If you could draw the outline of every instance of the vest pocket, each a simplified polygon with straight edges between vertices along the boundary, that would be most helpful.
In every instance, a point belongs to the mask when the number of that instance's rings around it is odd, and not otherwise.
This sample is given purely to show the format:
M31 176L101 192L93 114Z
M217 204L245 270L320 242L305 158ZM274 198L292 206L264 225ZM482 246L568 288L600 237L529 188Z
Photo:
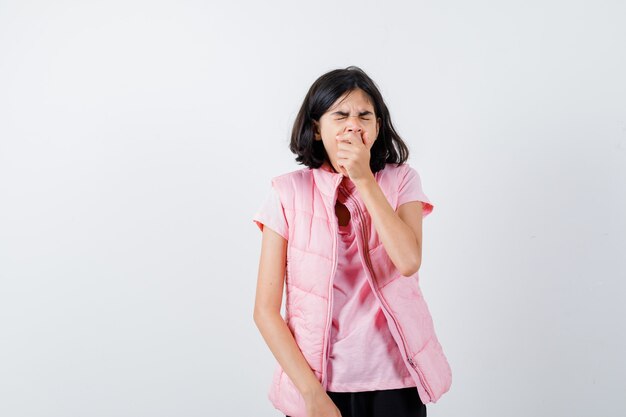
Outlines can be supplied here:
M276 387L276 393L277 395L273 402L276 407L288 415L295 416L301 416L305 411L306 405L302 396L287 374L282 369L279 374L278 383Z
M432 397L433 402L439 399L443 394L449 390L452 378L451 369L440 344L434 335L428 342L420 352L413 357L413 361L421 371L426 381L427 389Z

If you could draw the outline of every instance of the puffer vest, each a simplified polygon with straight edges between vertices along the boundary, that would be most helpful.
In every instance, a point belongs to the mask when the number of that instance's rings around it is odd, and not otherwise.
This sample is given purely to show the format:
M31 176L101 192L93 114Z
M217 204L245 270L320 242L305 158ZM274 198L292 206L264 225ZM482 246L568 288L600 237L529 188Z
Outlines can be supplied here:
M305 358L324 389L327 388L327 369L332 313L333 282L338 261L338 223L335 211L338 192L344 192L340 186L343 175L322 168L304 168L272 178L272 184L280 197L288 227L288 238L285 286L285 320ZM380 303L392 335L416 384L422 403L435 403L451 386L451 369L436 335L429 310L420 290L418 272L410 276L402 276L390 259L379 238L364 203L355 189L347 205L356 235L358 252L373 292ZM282 368L277 362L268 396L275 408L292 417L306 417L305 399ZM406 166L388 163L384 169L375 173L375 179L392 207L397 210L399 183Z

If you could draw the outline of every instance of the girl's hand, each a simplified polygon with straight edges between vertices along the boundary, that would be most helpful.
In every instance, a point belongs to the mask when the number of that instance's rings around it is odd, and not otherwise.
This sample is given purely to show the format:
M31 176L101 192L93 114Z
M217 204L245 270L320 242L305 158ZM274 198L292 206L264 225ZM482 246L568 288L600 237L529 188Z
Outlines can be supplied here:
M336 136L337 144L337 163L341 169L343 174L348 176L354 183L374 177L370 167L370 150L374 142L369 139L367 132L364 132L362 137L358 132L348 131Z
M320 390L311 396L305 398L306 409L307 417L341 417L341 413L332 400L325 391Z

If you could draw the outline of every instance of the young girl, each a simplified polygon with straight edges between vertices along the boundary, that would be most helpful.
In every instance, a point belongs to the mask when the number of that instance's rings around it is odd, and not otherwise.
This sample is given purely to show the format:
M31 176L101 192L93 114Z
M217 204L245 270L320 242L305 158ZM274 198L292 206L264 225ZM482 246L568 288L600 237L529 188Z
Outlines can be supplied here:
M422 253L422 219L432 211L433 205L423 191L418 172L407 164L408 148L393 127L389 112L375 83L358 67L349 67L328 72L317 79L308 91L293 127L290 148L304 168L272 178L270 193L252 219L263 233L254 314L255 322L278 363L269 392L269 400L288 417L409 417L426 416L426 403L435 402L451 387L451 370L435 333L432 319L420 289L418 272ZM284 288L286 293L285 320L280 313Z

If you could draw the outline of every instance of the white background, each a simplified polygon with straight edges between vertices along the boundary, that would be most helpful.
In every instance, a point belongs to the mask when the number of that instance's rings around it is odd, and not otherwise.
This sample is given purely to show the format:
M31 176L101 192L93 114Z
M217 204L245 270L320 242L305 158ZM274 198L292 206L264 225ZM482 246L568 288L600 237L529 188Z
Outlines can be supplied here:
M451 390L428 408L429 416L620 416L624 414L626 256L626 7L622 1L287 2L126 1L0 1L0 415L5 417L280 416L266 397L275 361L252 320L261 233L250 219L270 188L270 177L300 168L287 147L292 122L310 84L325 71L350 65L361 66L379 84L398 130L411 148L410 164L421 173L423 188L436 207L424 224L424 259L420 273L422 287L454 375Z

